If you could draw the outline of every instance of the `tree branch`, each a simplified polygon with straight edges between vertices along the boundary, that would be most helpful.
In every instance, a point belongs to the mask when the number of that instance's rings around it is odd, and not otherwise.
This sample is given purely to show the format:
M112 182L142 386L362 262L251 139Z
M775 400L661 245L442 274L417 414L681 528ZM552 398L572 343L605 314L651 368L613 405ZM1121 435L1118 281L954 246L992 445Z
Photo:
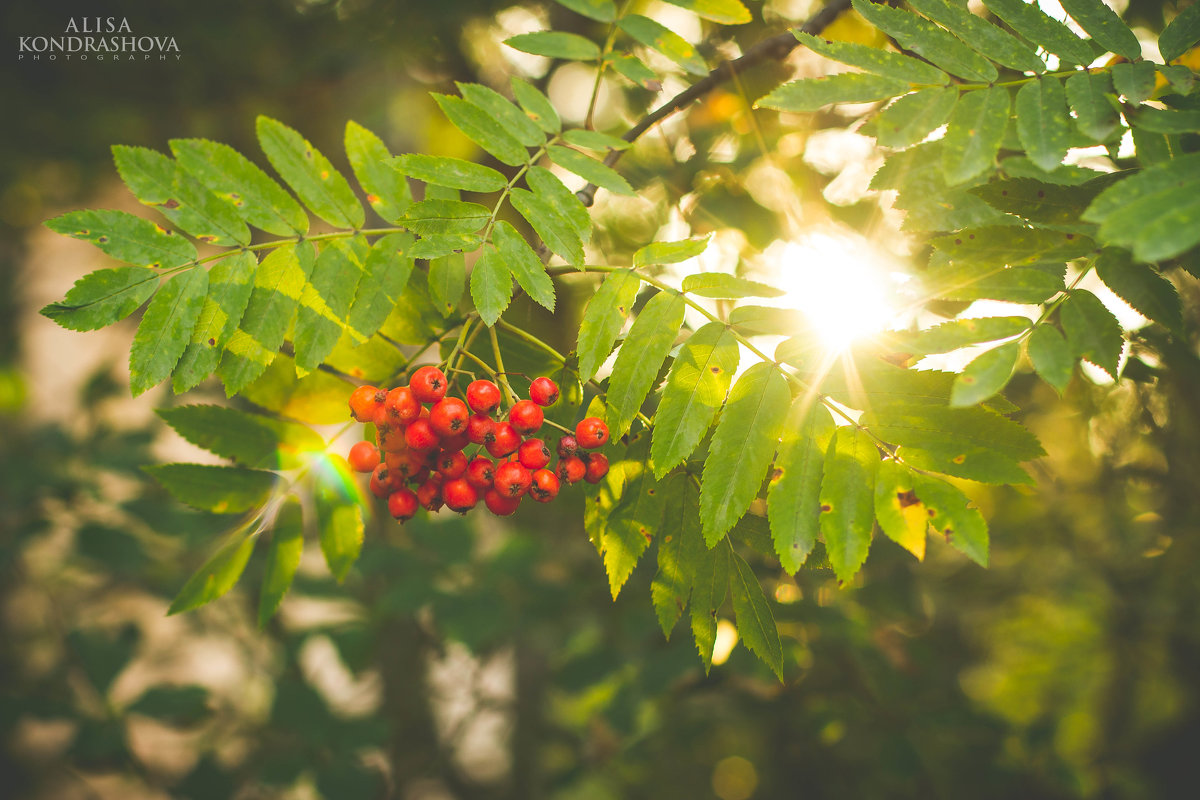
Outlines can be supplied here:
M742 56L734 60L723 62L706 76L647 115L622 136L624 140L632 143L653 126L668 116L686 107L726 81L750 68L766 61L783 59L800 44L790 28L789 30L761 41L747 50ZM850 7L850 0L831 0L823 8L804 23L798 30L814 35L818 34L831 24L841 13ZM576 194L586 207L592 205L598 186L590 183ZM621 151L610 151L603 162L611 167L620 157Z

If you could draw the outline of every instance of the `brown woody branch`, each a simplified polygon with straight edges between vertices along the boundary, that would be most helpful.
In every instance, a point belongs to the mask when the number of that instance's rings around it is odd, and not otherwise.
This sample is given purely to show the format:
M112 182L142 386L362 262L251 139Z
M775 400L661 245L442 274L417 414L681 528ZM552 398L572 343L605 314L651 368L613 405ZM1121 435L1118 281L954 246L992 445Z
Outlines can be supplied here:
M750 48L740 58L724 62L706 76L647 115L622 136L624 140L632 143L656 124L668 116L686 107L718 86L750 68L766 61L778 61L783 59L800 44L793 31L789 30L761 41ZM823 8L804 23L798 30L814 35L819 34L851 5L850 0L831 0ZM598 187L590 183L576 194L586 207L592 205ZM621 151L609 151L603 162L610 167L621 157Z

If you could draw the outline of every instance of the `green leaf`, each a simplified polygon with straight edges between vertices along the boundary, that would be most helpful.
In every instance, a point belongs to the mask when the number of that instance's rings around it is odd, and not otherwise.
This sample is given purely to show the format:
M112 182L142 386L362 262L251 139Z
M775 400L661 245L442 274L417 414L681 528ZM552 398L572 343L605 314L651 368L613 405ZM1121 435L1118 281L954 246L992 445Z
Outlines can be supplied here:
M986 265L1026 266L1044 262L1061 262L1085 256L1095 248L1095 243L1089 238L1068 232L995 226L968 229L933 239L932 244L952 261Z
M758 306L754 305L739 305L730 312L728 319L729 324L750 335L768 335L791 336L805 330L806 324L802 313L793 309Z
M944 536L949 543L981 566L987 567L988 553L988 533L986 523L978 509L969 506L969 500L958 488L942 480L930 476L914 474L915 491L924 506L930 523L936 532Z
M521 51L532 54L557 59L587 61L599 59L601 54L600 47L590 40L577 34L559 31L539 31L516 35L505 40L504 44Z
M1117 377L1120 357L1124 342L1119 322L1095 295L1086 290L1074 289L1059 308L1059 316L1072 353L1076 357L1082 357L1105 370L1112 377Z
M501 122L477 106L459 97L434 93L432 96L448 119L468 138L503 163L512 166L522 166L528 161L528 154L525 148L504 126Z
M197 509L222 514L242 513L260 505L269 497L277 479L275 473L236 467L181 463L143 466L143 469L161 484L178 500Z
M345 320L353 302L369 251L363 238L352 240L334 240L325 245L301 294L293 336L295 364L303 371L315 371L331 352L346 328Z
M980 299L993 299L1019 303L1042 303L1064 288L1063 275L1030 268L1007 268L984 264L963 263L930 270L922 277L928 296L950 300L965 301Z
M579 359L579 376L582 381L590 380L612 351L613 344L623 325L641 284L639 276L632 270L623 269L611 272L588 302L581 321L576 351Z
M592 130L582 129L570 129L563 134L564 140L573 145L599 152L606 152L610 150L624 150L632 146L630 142L619 137Z
M846 72L838 74L794 81L782 85L755 101L754 108L767 108L790 112L812 112L831 104L872 102L888 99L908 92L911 87L907 82L887 77L865 73Z
M129 360L130 386L133 395L137 396L167 378L175 367L189 343L207 297L209 274L202 268L194 267L163 283L147 307L134 338Z
M405 290L413 270L414 261L410 253L414 241L412 235L405 233L393 233L382 237L374 243L364 263L358 289L346 318L347 324L365 340L377 332Z
M1021 461L1030 460L1046 454L1034 435L1019 424L993 411L981 407L945 408L934 405L898 404L885 409L874 409L867 412L860 423L867 427L881 439L893 444L926 449L941 447L978 447L988 449Z
M258 623L260 628L264 628L276 611L291 585L301 560L303 548L303 523L302 510L298 497L290 496L285 499L274 521L261 590L258 611Z
M172 602L167 613L173 615L200 607L226 594L237 582L244 571L254 547L255 539L248 528L243 527L233 532L209 560L204 563L190 578Z
M596 185L617 194L636 197L636 193L623 176L604 163L573 149L550 144L546 149L548 156L554 163Z
M1055 76L1045 76L1037 80L1030 81L1018 90L1015 103L1017 133L1031 160L1044 171L1051 171L1060 165L1070 145L1070 118L1068 114L1066 94L1061 82ZM1023 4L1022 0L1012 0Z
M1200 242L1200 226L1193 221L1200 217L1200 154L1186 154L1156 165L1117 182L1099 194L1083 214L1083 220L1101 223L1099 237L1102 241L1131 249L1139 260L1154 261L1178 255Z
M825 40L794 28L793 33L802 45L823 56L842 63L857 67L874 74L914 84L942 86L950 82L949 76L941 70L929 64L902 54L851 42Z
M1113 85L1117 94L1124 96L1129 103L1137 105L1150 98L1154 93L1156 77L1156 71L1154 63L1143 62L1123 62L1113 65L1111 72Z
M1167 80L1173 92L1185 96L1191 93L1196 81L1196 74L1188 67L1184 65L1172 65L1168 66L1156 65L1156 71Z
M761 585L748 563L730 548L730 593L740 640L769 667L782 682L783 654L778 629Z
M559 115L551 102L542 92L529 83L516 76L512 76L510 83L515 98L527 115L545 132L551 134L559 133L562 125Z
M470 274L470 289L472 298L483 322L489 327L493 326L512 300L512 277L503 259L495 247L491 245L485 245Z
M954 5L946 0L910 0L909 4L922 14L945 27L977 51L993 61L1019 71L1038 73L1045 72L1046 66L1034 50L999 28L968 11L965 6Z
M643 436L637 440L626 455L625 485L617 503L610 512L600 540L600 546L612 596L614 601L642 555L657 532L662 526L666 495L662 487L654 478L648 460L648 439Z
M948 120L957 102L959 94L955 88L932 88L902 96L882 111L875 121L874 129L878 142L885 147L904 148L921 141Z
M1141 57L1141 47L1135 35L1121 18L1108 6L1100 0L1060 0L1061 6L1096 42L1108 51L1134 61Z
M564 259L568 264L577 265L583 264L584 258L582 240L573 224L558 213L554 206L541 196L522 189L513 189L510 193L510 201L515 209L526 219L534 230L550 250Z
M1133 261L1125 251L1105 249L1096 260L1095 268L1098 275L1108 288L1146 318L1159 323L1176 333L1183 333L1183 318L1180 298L1173 284L1150 266Z
M1200 110L1168 110L1146 107L1137 110L1131 117L1131 124L1140 129L1154 133L1171 134L1187 134L1200 132Z
M1072 108L1075 112L1077 128L1085 135L1096 141L1105 141L1116 129L1119 123L1119 117L1108 96L1113 94L1111 76L1107 73L1096 73L1081 71L1070 76L1066 82L1066 94Z
M1095 59L1090 47L1061 22L1049 16L1035 3L1030 3L1025 0L984 0L984 5L1015 31L1029 41L1056 55L1067 64L1087 65Z
M691 476L684 473L676 473L660 485L663 496L664 523L657 554L657 572L651 584L652 603L665 637L669 638L688 601L697 565L685 562L683 557L685 552L695 555L708 552L703 543L698 514L699 490ZM698 540L698 545L694 544L685 549L686 539Z
M521 144L526 147L538 147L545 143L545 136L540 127L519 108L506 98L494 90L480 84L456 82L463 98L503 125L505 129Z
M587 208L575 193L569 190L561 180L548 169L538 166L532 166L526 174L526 180L530 188L537 197L552 208L576 233L583 243L590 241L592 230L592 221Z
M339 583L343 581L360 554L363 541L364 527L362 508L345 488L342 480L337 473L345 466L338 466L331 460L326 462L325 468L319 471L315 496L315 503L321 548L330 571Z
M950 400L951 406L971 406L990 398L1002 389L1007 384L1015 369L1020 353L1020 342L1013 341L984 352L973 360L955 380Z
M1200 6L1193 2L1169 22L1159 35L1158 42L1159 51L1164 61L1169 63L1182 55L1200 40Z
M504 263L522 288L530 298L553 313L555 306L555 292L553 283L541 260L517 230L504 220L497 222L493 229L492 238Z
M364 127L352 121L347 121L344 138L347 156L357 180L364 190L369 204L379 217L390 223L398 223L412 200L411 190L406 180L388 167L388 161L391 157L389 150L379 137Z
M820 492L820 529L823 535L829 560L839 581L844 583L852 579L865 561L870 546L874 515L874 477L880 460L877 448L865 432L853 427L837 428L829 444Z
M559 4L581 15L600 22L612 22L616 19L617 11L615 4L612 0L554 0Z
M193 725L207 718L211 712L208 702L209 692L207 688L197 685L186 685L180 686L160 685L149 688L134 702L127 707L127 712L151 717L171 726L185 727Z
M65 328L77 331L95 330L112 324L128 316L153 295L159 284L159 274L152 269L141 267L120 267L93 271L77 281L62 302L49 304L41 309L40 313Z
M891 539L914 555L919 560L923 560L926 549L929 515L922 501L916 494L917 477L912 470L892 459L886 459L880 463L876 474L874 506L875 514L881 530Z
M396 300L391 312L380 329L380 333L402 344L417 345L424 345L436 337L437 332L444 326L444 318L438 305L431 296L426 271L414 270L405 289Z
M323 371L316 371L299 378L292 359L285 355L279 355L260 377L242 391L242 396L255 405L305 423L316 425L340 425L345 423L347 417L346 392L348 384L340 378Z
M767 284L723 273L695 273L685 277L682 283L682 290L687 293L709 298L730 299L749 297L782 297L785 292Z
M299 197L315 214L336 227L347 228L361 228L365 221L365 212L345 177L335 169L330 161L298 132L278 121L264 116L256 118L256 129L260 145L274 168Z
M1027 340L1027 352L1037 373L1061 395L1066 389L1072 376L1075 360L1065 339L1057 329L1047 323L1037 327Z
M454 254L465 254L479 249L483 243L482 237L477 234L435 234L422 236L408 249L407 254L411 259L431 260Z
M995 208L1021 217L1041 227L1050 227L1067 232L1083 230L1091 231L1092 227L1080 221L1080 216L1091 200L1113 181L1107 176L1079 186L1068 186L1027 178L1016 178L992 181L969 191Z
M238 393L259 376L273 360L282 344L296 312L300 297L315 263L310 244L288 244L270 252L259 265L255 275L254 286L238 327L228 339L224 355L218 368L218 374L225 385L228 397Z
M820 493L826 442L833 436L834 424L828 412L807 395L802 395L793 401L783 432L783 437L768 490L768 518L775 551L785 572L792 575L806 562L816 543L819 529Z
M612 437L617 438L625 434L649 392L682 326L686 305L682 296L673 292L661 292L653 297L640 312L632 325L616 358L606 395L607 421Z
M322 437L306 426L226 407L211 405L188 405L156 410L157 414L186 440L215 454L252 468L293 469L305 463L305 454L321 453L325 445Z
M615 71L642 88L652 91L657 91L661 89L662 84L656 73L637 57L624 53L610 53L605 58Z
M690 10L700 17L720 24L731 25L749 23L752 18L749 11L740 0L665 0L669 3Z
M165 155L151 149L139 147L113 146L112 150L116 166L121 177L141 203L155 208L178 227L206 243L225 246L250 244L250 232L232 205L221 200Z
M992 317L959 319L943 323L921 331L905 346L914 354L945 353L970 345L1002 339L1021 334L1031 326L1030 320L1024 317Z
M194 246L184 238L164 229L150 221L122 211L110 210L79 210L48 220L45 224L50 230L78 239L90 242L111 257L127 263L139 266L168 268L180 266L196 259L197 255Z
M491 210L479 204L450 199L426 199L410 205L400 223L419 235L454 234L466 234L473 233L483 228L491 217Z
M962 94L950 118L942 150L942 166L947 184L952 185L962 183L992 168L1003 140L1010 112L1010 96L1005 87L992 87Z
M429 264L428 284L430 295L443 318L452 313L459 303L466 287L465 257L461 254L453 254L431 260Z
M691 608L690 614L693 637L707 674L711 668L717 623L717 613L724 601L729 580L729 547L708 547L702 535L686 536L682 549L682 561L691 567L693 582L690 604Z
M869 408L880 409L886 406L913 404L926 404L943 406L947 403L953 378L953 373L929 370L904 369L879 359L856 359L855 368L850 375L843 370L832 370L820 384L820 391L836 401L854 408Z
M308 215L292 196L260 168L235 149L222 143L201 139L174 139L169 142L172 152L180 166L191 174L217 196L232 204L239 216L248 223L264 231L281 236L305 235L310 227Z
M252 252L240 251L231 254L215 264L209 272L208 289L199 317L192 331L191 339L174 371L173 390L178 394L193 388L216 370L225 345L238 327L252 291L258 262Z
M627 448L617 457L610 460L610 467L607 475L595 484L589 484L584 487L585 500L584 511L584 528L590 542L599 554L602 549L602 538L605 532L610 514L620 499L625 487L627 468L640 469L641 465L629 458L631 449ZM597 395L592 398L587 407L586 416L599 416L603 414L603 399ZM646 438L645 431L630 436L630 446Z
M671 367L654 420L653 439L651 454L656 476L659 480L694 451L711 425L717 411L723 404L739 360L739 352L736 339L723 323L713 322L703 326L683 343Z
M787 383L774 364L761 362L751 367L734 384L713 436L704 468L701 497L701 518L706 542L710 548L740 519L757 495L768 467L772 461L791 399Z
M401 173L425 182L457 189L476 192L494 192L503 189L508 180L499 172L493 169L457 158L433 156L417 154L406 154L389 159L388 163Z
M894 38L904 48L921 56L947 72L969 80L990 83L997 79L998 73L992 63L969 47L952 34L916 14L873 3L868 0L852 0L853 8L869 22Z
M635 41L660 53L676 63L687 72L696 75L707 75L708 67L692 45L677 34L653 20L638 14L629 14L618 20L617 25Z
M670 242L654 242L644 246L635 252L633 259L633 266L637 268L646 266L679 263L699 256L706 250L710 241L709 237Z

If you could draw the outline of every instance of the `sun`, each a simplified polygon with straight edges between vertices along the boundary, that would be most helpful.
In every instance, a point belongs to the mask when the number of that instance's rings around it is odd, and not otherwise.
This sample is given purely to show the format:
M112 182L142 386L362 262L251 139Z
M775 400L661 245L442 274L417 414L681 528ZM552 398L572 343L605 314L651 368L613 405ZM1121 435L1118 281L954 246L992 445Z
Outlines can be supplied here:
M882 252L866 239L852 234L813 232L798 240L778 243L767 250L767 254L773 265L772 283L786 293L777 300L779 305L800 310L826 350L831 354L841 352L857 341L894 326L898 312L889 304L895 283L904 277Z

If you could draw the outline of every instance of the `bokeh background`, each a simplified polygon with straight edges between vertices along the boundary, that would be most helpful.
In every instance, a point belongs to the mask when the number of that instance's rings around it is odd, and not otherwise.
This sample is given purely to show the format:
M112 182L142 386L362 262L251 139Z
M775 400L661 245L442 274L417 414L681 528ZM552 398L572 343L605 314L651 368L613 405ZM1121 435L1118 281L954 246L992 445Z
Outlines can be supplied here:
M469 79L503 87L514 72L536 81L578 122L592 79L584 69L503 55L501 38L548 25L595 35L602 31L557 5L496 0L332 0L41 2L0 5L0 109L0 633L0 796L7 798L403 798L407 800L667 798L1193 798L1200 716L1200 364L1194 342L1169 341L1148 327L1132 334L1143 357L1115 389L1078 377L1063 400L1029 376L1015 379L1009 393L1050 454L1036 465L1036 488L974 491L992 526L992 566L984 571L937 542L923 564L880 539L856 585L839 589L828 570L803 570L793 579L766 564L756 565L783 631L787 678L781 686L723 627L714 670L706 677L683 626L665 642L648 601L653 551L614 603L581 526L579 494L503 523L479 519L370 525L361 562L339 586L310 546L293 592L265 632L253 627L259 559L231 595L192 614L166 618L166 605L229 522L180 507L140 472L141 464L202 457L158 423L151 409L179 402L161 389L130 400L123 366L134 322L89 335L65 332L35 313L102 260L91 248L41 229L40 221L81 206L143 210L117 180L107 148L115 142L165 149L167 138L206 136L258 157L253 118L263 112L296 127L342 167L341 129L352 118L381 134L392 150L480 156L435 113L426 93ZM834 114L805 119L749 114L745 103L790 72L828 66L802 57L752 73L650 136L622 165L644 196L634 203L599 203L605 249L616 259L657 235L715 231L723 250L767 252L772 243L820 227L871 235L895 216L864 184L876 154ZM17 63L16 36L59 33L69 17L125 16L136 33L175 36L183 57L175 63ZM765 0L761 22L719 33L705 54L726 56L814 10L809 0ZM656 98L652 91L605 83L596 123L618 131ZM527 319L566 350L587 285L564 285L561 320ZM659 3L641 4L694 40L707 33L694 18ZM1126 15L1149 31L1162 27L1161 3L1144 0ZM1177 278L1194 329L1199 291L1191 277ZM220 387L204 386L187 400L223 402Z

